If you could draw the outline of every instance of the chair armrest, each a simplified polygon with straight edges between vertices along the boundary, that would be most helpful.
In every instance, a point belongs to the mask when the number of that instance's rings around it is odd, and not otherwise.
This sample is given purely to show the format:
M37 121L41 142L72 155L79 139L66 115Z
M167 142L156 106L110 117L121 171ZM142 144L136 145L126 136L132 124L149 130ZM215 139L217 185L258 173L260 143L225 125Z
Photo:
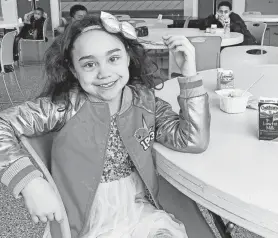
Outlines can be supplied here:
M60 200L60 205L62 209L63 215L63 219L61 223L60 224L60 229L62 234L62 238L71 238L71 235L69 223L66 211L61 197L57 187L52 177L44 163L30 143L28 138L23 136L20 139L22 143L27 150L30 154L34 160L41 170L44 175L46 179L52 187L57 195L59 200Z

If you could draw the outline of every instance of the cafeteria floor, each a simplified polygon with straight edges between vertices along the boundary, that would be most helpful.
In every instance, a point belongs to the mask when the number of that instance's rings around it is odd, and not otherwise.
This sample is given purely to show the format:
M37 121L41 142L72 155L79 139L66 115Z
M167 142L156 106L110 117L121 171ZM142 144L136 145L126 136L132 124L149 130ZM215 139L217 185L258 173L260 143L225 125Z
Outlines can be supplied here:
M0 183L0 238L41 238L44 230L45 224L40 223L36 225L32 221L24 205L23 199L14 199L10 192ZM16 67L16 73L20 84L27 99L33 99L40 93L46 81L43 70L43 65L31 65L29 66L24 66ZM7 74L5 77L8 87L10 90L13 101L21 101L22 97L16 86L16 83L11 72L11 79ZM260 237L238 226L234 229L232 237L235 238L260 238ZM2 104L1 102L7 102L8 99L2 79L0 81L0 111L11 106L8 104ZM199 207L208 223L214 232L217 238L221 238L213 222L212 218L206 209L200 206ZM24 45L23 51L33 56L38 53L33 50L36 49L33 44ZM43 50L50 44L53 39L49 38L49 42L43 47L41 49L40 55L43 55ZM204 236L199 238L205 238ZM1 177L1 170L0 175Z

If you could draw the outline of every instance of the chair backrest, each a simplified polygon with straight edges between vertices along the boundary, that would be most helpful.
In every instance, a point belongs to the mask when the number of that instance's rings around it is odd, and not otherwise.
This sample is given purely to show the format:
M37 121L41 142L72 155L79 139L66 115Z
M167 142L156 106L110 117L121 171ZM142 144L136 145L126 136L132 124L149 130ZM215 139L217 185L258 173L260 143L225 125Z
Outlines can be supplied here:
M60 238L71 238L71 234L67 214L64 205L57 187L49 171L50 167L51 159L51 149L53 141L54 133L50 133L43 136L37 137L32 137L32 138L21 136L20 140L22 144L27 150L32 157L33 162L40 168L44 175L46 179L50 184L56 193L60 201L60 205L63 211L63 221L59 224L60 228L57 228L57 223L52 222L50 227L56 230L60 229L61 234ZM49 224L48 227L49 229Z
M17 33L17 31L11 31L4 35L4 36L1 42L1 68L3 73L4 71L4 66L7 65L12 65L14 64L13 53L13 49L15 37Z
M130 15L122 14L118 14L114 15L116 17L120 20L127 20L131 19Z
M218 68L220 64L220 53L222 38L219 36L207 36L205 37L188 37L188 38L195 48L196 59L196 63L197 71L199 71Z
M267 24L262 22L245 22L247 28L250 32L256 39L259 45L263 45L265 32L267 27Z
M47 26L49 18L46 18L43 25L43 39L45 42L46 38L47 30Z
M192 18L192 16L188 16L187 19L186 19L183 27L186 28L188 28L189 23Z
M243 12L242 16L243 15L262 15L261 12L255 11L246 11L248 12Z

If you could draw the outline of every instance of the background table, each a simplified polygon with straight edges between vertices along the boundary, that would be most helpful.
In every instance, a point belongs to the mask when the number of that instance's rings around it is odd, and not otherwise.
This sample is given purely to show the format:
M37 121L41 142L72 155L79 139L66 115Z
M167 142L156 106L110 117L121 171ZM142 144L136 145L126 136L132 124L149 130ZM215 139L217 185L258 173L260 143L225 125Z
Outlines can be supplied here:
M241 16L244 21L262 22L270 23L274 23L276 22L277 24L278 20L278 15L260 15L250 14L248 15L243 15Z
M228 34L224 34L223 32L219 32L214 34L209 33L205 33L205 31L194 28L168 28L166 29L149 29L149 35L145 37L142 37L142 39L155 42L162 42L162 36L167 35L165 34L174 35L183 35L187 37L194 37L217 36L221 36L222 40L222 42L221 46L226 46L239 44L243 42L243 36L241 33L231 32Z
M3 21L0 21L0 28L3 29L15 29L13 28L17 29L18 33L19 31L19 27L21 27L25 24L23 23L7 23Z
M258 141L258 111L250 109L241 114L229 114L222 112L219 108L219 99L214 92L216 85L216 70L201 71L205 86L210 96L211 120L211 138L209 147L203 154L186 154L173 151L157 143L154 146L158 172L183 193L210 210L236 224L265 237L278 237L278 191L277 187L278 177L278 142ZM245 88L264 73L265 77L250 91L256 96L278 96L278 82L277 78L278 72L278 65L270 65L242 68L238 70L234 69L236 87ZM176 98L179 93L179 87L176 78L166 82L162 91L155 91L157 95L171 104L177 113L179 109Z
M222 68L231 69L234 67L240 66L245 67L245 65L271 64L278 64L278 47L271 46L249 45L245 45L247 46L242 46L228 47L222 50L221 55L220 61L220 65ZM258 54L248 54L247 52L251 50L256 50L256 53L260 53ZM261 54L264 50L265 54Z
M155 18L132 18L129 20L138 20L146 22L143 24L146 26L152 26L158 23L160 24L169 25L173 24L173 20L169 19L165 19L159 20Z

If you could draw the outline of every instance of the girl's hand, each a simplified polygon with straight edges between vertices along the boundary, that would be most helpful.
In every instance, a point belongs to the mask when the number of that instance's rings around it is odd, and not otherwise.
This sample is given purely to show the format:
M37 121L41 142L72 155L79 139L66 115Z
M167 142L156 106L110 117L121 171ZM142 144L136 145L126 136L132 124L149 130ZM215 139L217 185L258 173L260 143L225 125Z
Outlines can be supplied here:
M56 194L48 182L44 178L38 177L40 178L33 179L21 192L24 198L26 206L28 210L31 215L32 219L37 224L39 220L43 222L47 222L47 220L52 221L55 219L59 223L62 219L62 213L60 204Z
M195 52L195 48L188 39L184 36L164 36L163 39L164 42L172 53L178 66L180 69L183 76L187 76L188 77L196 75L196 69Z

